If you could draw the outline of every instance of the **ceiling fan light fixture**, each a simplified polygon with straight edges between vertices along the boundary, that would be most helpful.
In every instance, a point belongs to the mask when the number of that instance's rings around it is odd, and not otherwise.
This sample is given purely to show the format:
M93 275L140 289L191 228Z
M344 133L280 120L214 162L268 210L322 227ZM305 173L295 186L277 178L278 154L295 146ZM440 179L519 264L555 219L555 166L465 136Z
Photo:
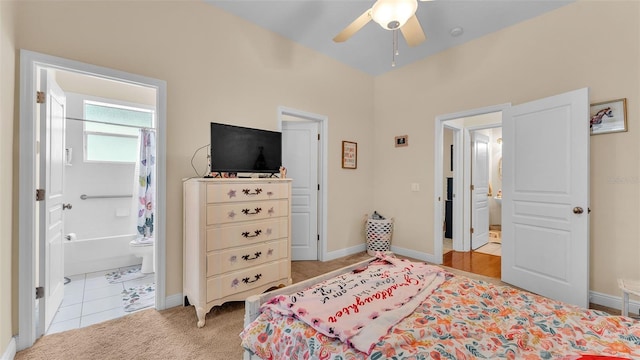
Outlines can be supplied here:
M383 28L389 30L397 29L403 26L407 21L410 18L415 14L418 5L416 0L378 0L373 6L371 10L371 18Z

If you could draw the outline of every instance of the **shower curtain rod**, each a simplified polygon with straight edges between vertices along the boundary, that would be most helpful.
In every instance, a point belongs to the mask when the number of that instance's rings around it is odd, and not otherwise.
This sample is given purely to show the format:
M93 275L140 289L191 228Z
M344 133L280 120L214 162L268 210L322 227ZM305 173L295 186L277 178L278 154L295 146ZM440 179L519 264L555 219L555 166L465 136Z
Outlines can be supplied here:
M84 119L71 117L66 117L67 120L72 120L77 121L88 122L104 124L118 126L128 127L142 129L150 130L154 131L156 130L155 128L139 126L132 125L120 124L105 122L101 121Z

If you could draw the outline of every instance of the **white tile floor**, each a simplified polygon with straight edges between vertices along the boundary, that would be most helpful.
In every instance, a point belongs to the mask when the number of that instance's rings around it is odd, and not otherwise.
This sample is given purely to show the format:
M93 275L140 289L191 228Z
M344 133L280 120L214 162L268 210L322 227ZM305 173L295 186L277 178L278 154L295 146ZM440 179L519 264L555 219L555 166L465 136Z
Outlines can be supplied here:
M120 317L129 314L124 311L122 303L122 291L127 288L155 282L155 274L150 274L133 280L120 283L110 284L104 275L120 269L110 269L105 271L69 276L72 281L65 286L65 297L46 334L50 334L83 327ZM128 268L119 268L123 270Z

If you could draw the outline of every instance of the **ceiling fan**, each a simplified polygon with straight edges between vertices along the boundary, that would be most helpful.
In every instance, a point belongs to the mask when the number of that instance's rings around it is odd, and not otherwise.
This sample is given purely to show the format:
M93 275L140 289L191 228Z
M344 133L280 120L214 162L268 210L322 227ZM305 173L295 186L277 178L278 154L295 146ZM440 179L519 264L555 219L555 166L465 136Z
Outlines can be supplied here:
M416 0L377 0L370 9L366 11L333 38L333 42L343 42L347 40L363 27L371 20L373 20L386 30L400 30L406 41L409 46L416 46L427 39L420 24L415 14L418 5ZM419 0L423 2L428 0Z

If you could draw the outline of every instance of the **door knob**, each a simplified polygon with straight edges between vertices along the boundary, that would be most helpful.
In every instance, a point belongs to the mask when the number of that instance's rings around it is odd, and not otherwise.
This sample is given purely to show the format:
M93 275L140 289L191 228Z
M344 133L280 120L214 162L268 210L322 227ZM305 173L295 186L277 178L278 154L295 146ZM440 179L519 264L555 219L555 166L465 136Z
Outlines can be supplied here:
M583 208L579 207L574 207L573 209L573 213L576 214L582 214L583 212Z
M72 209L72 205L70 204L63 204L62 207L63 210L70 209Z

